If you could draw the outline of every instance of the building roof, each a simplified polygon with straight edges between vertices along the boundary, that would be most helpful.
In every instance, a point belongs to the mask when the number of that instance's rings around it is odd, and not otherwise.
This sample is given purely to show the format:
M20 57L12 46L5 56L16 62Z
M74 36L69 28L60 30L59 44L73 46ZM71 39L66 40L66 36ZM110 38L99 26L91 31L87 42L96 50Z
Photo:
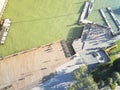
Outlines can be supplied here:
M99 48L99 44L103 43L107 41L111 38L112 38L111 32L110 31L108 27L96 24L86 24L83 31L81 38L80 38L76 40L74 40L72 45L76 53L84 49L85 50L93 49L98 48Z
M81 38L74 40L72 45L76 53L79 54L82 59L82 62L87 65L91 65L94 66L94 64L101 63L100 60L102 59L100 58L104 56L105 58L101 58L104 59L106 60L104 62L108 61L108 59L105 54L105 53L98 52L101 47L103 47L101 48L105 47L106 43L103 42L106 42L112 38L111 32L110 31L108 27L96 24L86 24L82 33L82 34ZM100 53L100 57L94 57L93 54L96 53Z

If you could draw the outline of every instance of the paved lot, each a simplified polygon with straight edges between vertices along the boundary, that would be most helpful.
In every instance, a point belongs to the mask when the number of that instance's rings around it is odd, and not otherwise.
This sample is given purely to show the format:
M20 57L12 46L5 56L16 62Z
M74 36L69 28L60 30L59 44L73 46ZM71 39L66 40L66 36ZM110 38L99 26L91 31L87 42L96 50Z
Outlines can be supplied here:
M80 58L76 57L78 58L74 58L74 60L72 60L61 66L56 69L57 73L57 75L53 78L52 78L49 80L43 83L36 87L35 87L32 89L30 90L66 90L69 84L73 83L73 81L72 74L71 74L75 69L79 68L79 67L81 63L82 62Z

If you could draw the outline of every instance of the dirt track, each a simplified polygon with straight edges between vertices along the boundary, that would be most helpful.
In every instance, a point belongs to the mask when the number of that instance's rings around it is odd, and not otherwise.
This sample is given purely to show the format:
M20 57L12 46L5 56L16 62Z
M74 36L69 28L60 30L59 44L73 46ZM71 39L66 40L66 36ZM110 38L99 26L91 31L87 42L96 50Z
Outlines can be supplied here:
M18 53L20 54L16 54L13 56L11 56L0 61L0 90L2 90L3 87L7 87L6 88L5 90L18 90L33 83L34 82L42 79L43 77L55 72L55 68L63 64L68 61L64 53L64 51L61 45L60 41L44 46L24 52Z

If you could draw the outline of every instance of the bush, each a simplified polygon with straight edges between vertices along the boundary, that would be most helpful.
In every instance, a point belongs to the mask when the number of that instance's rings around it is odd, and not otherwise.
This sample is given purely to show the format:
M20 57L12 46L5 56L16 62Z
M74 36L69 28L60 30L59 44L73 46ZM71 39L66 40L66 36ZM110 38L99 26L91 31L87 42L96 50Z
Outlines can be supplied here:
M109 85L108 85L104 87L103 90L110 90L111 89Z
M95 81L98 82L101 80L104 80L105 81L109 76L110 78L111 72L112 74L111 65L109 64L101 64L99 65L93 70L91 72Z
M113 80L112 78L108 78L108 81L109 85L112 84Z
M112 76L114 77L112 78L119 79L120 79L120 75L119 72L113 72Z
M112 90L116 90L117 83L112 83L114 84L110 84L110 87Z
M104 86L104 81L102 80L100 80L100 86Z
M75 70L73 73L73 78L76 80L80 80L80 78L82 78L86 76L86 74L87 66L83 64L83 65L80 66L79 69Z
M83 89L92 90L98 90L98 86L97 86L96 82L94 82L92 75L89 74L89 76L86 72L87 70L87 66L83 65L81 65L83 66L73 72L73 78L75 79L76 83L68 88L68 90L85 90Z
M120 58L116 59L113 63L113 69L118 72L120 72Z
M118 85L120 85L120 79L118 79L117 82Z
M80 88L84 87L83 86L83 84L84 83L81 82L77 83L77 87Z
M72 86L71 86L67 89L70 90L77 90Z
M80 73L76 71L73 72L73 77L75 80L79 80L80 78Z

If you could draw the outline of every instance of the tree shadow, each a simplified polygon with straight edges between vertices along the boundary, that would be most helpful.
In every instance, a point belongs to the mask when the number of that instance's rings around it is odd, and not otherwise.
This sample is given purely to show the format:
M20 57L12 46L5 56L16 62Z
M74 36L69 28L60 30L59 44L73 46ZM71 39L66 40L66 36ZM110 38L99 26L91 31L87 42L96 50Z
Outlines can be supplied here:
M83 30L83 26L78 26L70 29L67 37L67 41L66 41L69 49L72 55L75 54L75 53L72 46L73 40L80 38Z
M71 73L62 73L62 77L60 73L60 75L53 76L55 77L49 79L45 81L40 85L39 86L39 87L43 87L44 89L45 90L65 90L64 82L65 83L74 81L73 80L73 78ZM48 75L48 77L49 77L49 76Z
M113 10L114 13L120 15L120 7L118 8Z
M94 64L89 64L88 67L88 71L87 72L88 74L92 72L90 71L96 68L95 67L100 63L96 63Z
M51 73L48 75L44 76L40 82L40 83L44 83L46 81L50 79L56 75L56 73Z

